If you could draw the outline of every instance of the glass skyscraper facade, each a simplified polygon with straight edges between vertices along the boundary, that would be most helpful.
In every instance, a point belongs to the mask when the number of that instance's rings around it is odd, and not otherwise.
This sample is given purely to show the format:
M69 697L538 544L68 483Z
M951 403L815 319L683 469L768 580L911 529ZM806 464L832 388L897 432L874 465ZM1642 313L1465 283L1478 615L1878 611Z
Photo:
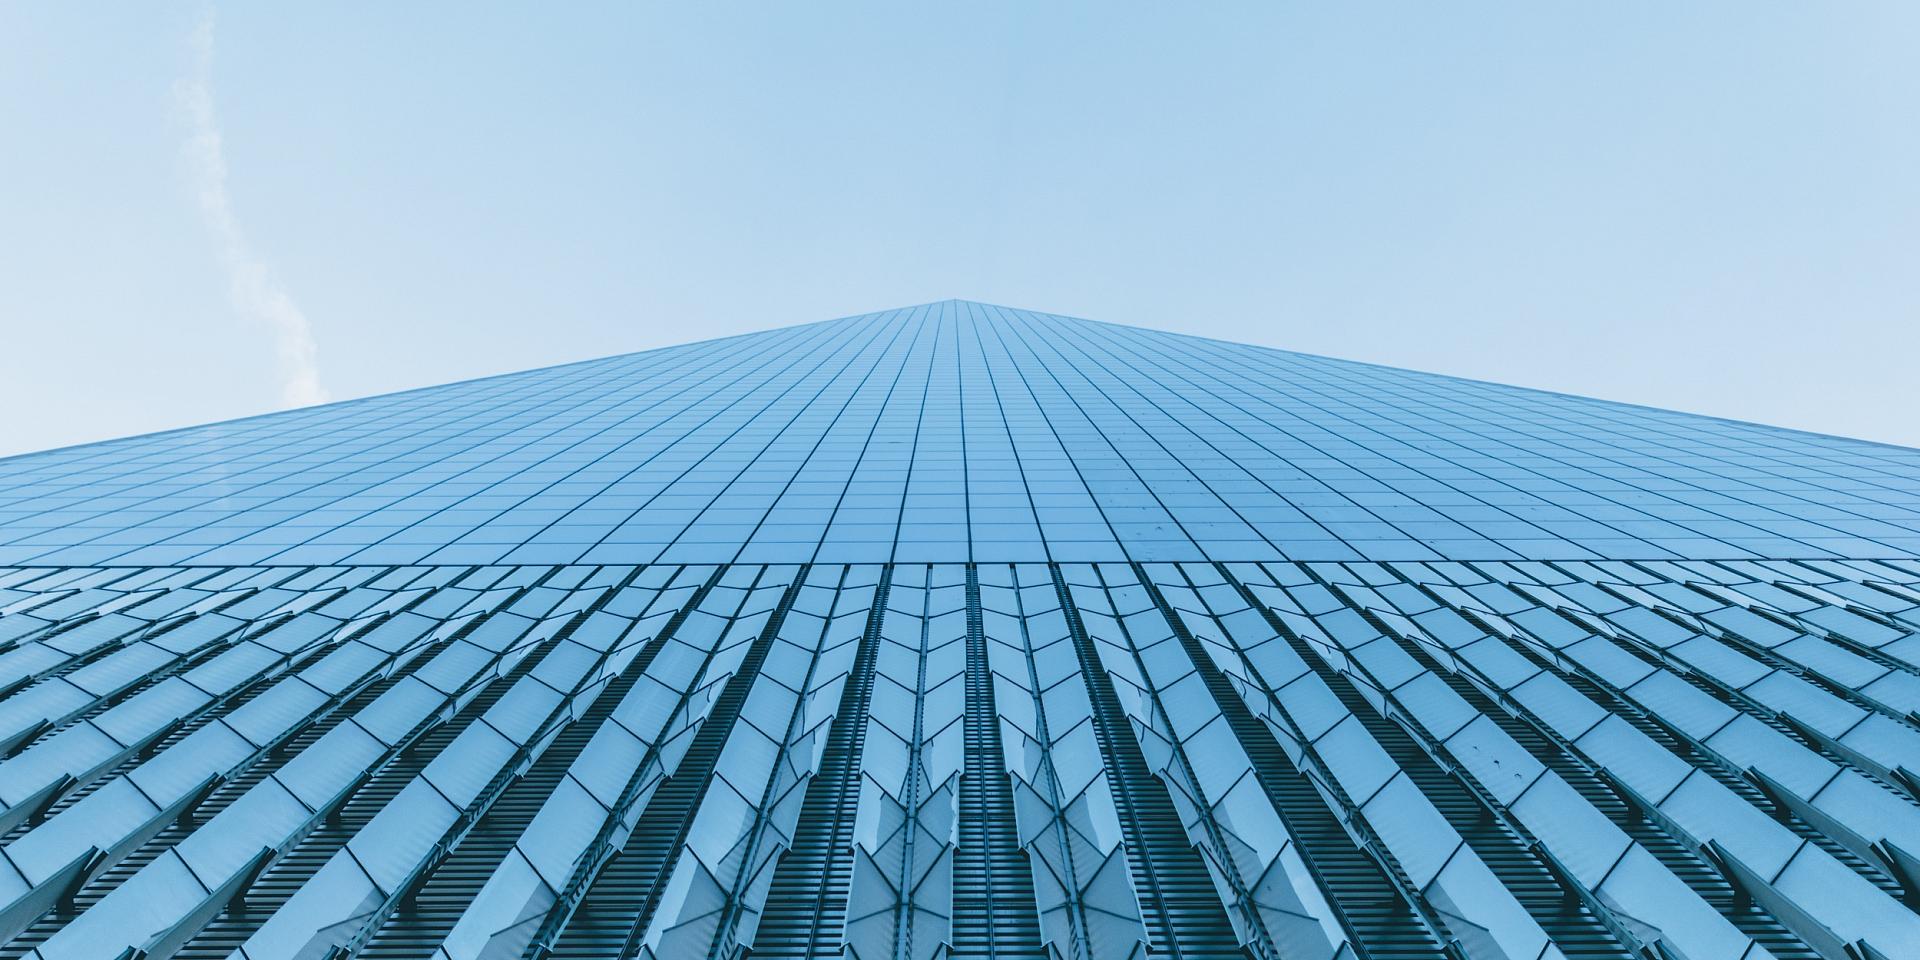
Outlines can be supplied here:
M1468 960L1901 960L1920 947L1920 451L964 302L946 302L0 460L0 958L648 958Z

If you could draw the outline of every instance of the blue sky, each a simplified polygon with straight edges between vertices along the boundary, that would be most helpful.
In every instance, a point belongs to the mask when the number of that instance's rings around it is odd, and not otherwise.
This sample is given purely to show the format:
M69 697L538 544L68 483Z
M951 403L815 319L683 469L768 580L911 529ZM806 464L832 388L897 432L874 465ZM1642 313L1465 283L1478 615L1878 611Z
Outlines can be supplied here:
M1920 445L1914 357L1920 356L1920 7L1910 3L1407 3L1393 4L583 4L547 9L466 4L166 5L11 4L0 8L0 416L0 454L56 446L955 296L1888 441Z

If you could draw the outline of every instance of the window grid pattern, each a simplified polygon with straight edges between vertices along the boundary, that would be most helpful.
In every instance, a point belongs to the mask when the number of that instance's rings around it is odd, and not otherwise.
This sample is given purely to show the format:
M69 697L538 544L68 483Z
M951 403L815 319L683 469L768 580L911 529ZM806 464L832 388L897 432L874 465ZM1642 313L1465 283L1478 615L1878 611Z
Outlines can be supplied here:
M0 562L29 565L753 562L761 563L1008 562L1884 558L1920 554L1920 452L1898 448L956 301L947 302L0 461Z
M1868 960L1920 954L1920 452L957 301L948 302L0 461L0 958L740 958L1340 960Z

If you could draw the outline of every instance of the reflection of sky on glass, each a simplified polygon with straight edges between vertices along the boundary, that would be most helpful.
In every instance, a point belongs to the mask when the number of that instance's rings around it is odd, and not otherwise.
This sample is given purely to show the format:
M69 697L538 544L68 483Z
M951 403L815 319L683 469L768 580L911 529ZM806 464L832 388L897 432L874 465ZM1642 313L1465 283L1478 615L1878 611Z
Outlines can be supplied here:
M1114 561L1685 559L1890 556L1920 553L1915 451L956 301L943 302L0 462L0 561L15 563L393 563Z
M1920 848L1920 567L1914 450L949 299L945 301L0 461L0 942L0 955L52 960L122 956L559 958L740 956L1039 957L1070 943L1088 960L1352 960L1896 957L1920 938L1920 917L1901 897Z

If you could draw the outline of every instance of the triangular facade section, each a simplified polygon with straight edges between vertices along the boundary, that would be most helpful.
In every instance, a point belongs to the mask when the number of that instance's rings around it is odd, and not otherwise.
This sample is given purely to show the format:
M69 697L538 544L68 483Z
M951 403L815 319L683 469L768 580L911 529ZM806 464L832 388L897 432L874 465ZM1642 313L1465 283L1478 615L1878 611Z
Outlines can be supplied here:
M787 958L1073 960L1793 960L1920 957L1920 451L975 303L943 302L0 460L0 959Z

